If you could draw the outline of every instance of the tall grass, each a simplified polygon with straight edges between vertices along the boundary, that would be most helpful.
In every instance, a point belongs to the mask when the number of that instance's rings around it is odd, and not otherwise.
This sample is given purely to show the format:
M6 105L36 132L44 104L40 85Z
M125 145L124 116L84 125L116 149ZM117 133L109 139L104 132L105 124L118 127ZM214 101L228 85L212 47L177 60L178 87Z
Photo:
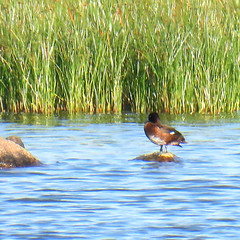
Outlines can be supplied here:
M28 1L0 0L0 111L53 113L65 110L71 113L78 112L104 112L128 110L139 112L154 110L176 113L191 112L211 113L232 112L240 109L240 24L240 12L237 1L219 0L197 0L193 1L167 0L112 1L108 0L88 1L72 0L68 1L52 0Z

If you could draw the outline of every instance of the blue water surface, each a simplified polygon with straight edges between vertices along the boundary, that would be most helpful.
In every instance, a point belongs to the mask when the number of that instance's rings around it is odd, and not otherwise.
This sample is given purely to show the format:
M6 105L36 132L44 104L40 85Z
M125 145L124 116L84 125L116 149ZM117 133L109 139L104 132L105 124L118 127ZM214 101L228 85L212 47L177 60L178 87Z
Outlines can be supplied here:
M167 149L180 157L180 162L162 163L131 160L139 155L157 151L159 148L147 139L142 128L147 116L134 114L110 115L80 115L72 117L64 116L57 116L27 115L23 114L16 116L4 116L0 121L1 136L17 135L21 137L27 149L45 164L39 167L7 169L0 170L0 239L186 239L239 239L240 231L240 121L238 115L219 116L181 115L176 116L166 115L162 116L163 122L176 128L184 135L188 143L182 148L171 146Z

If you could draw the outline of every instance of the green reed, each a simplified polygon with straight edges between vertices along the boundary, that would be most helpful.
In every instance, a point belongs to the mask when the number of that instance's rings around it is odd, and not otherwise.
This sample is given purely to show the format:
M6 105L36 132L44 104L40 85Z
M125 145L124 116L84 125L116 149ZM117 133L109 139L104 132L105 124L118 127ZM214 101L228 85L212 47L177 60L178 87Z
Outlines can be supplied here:
M154 110L165 112L181 113L206 112L214 113L235 111L240 109L240 80L240 57L239 53L240 41L239 17L240 11L236 1L218 0L209 1L195 0L190 1L172 0L166 1L162 0L116 1L105 0L95 1L60 1L44 0L35 2L27 1L0 0L0 111L50 113L62 111L75 112L120 112L124 110L143 112Z

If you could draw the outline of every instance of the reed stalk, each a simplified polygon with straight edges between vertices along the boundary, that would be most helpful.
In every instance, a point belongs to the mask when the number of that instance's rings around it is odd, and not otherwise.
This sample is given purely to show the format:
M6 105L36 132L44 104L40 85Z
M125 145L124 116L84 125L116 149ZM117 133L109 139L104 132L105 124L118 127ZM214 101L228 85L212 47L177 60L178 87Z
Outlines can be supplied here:
M66 111L70 113L85 112L117 112L128 110L137 112L156 111L175 113L209 113L232 112L240 109L240 79L240 57L239 53L240 45L240 10L236 1L218 0L209 1L205 0L188 1L174 0L151 0L127 1L119 0L115 2L110 0L88 1L58 1L42 0L34 2L26 1L2 0L0 6L0 110L10 112L24 112L57 113L61 111Z

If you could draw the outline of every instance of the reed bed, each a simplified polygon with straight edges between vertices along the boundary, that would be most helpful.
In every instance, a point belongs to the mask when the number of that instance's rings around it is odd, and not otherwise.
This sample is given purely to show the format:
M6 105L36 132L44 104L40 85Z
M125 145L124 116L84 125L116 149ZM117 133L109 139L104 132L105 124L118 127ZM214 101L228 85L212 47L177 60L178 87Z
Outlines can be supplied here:
M192 113L196 112L205 113L233 112L240 109L240 24L239 1L217 0L194 0L190 1L174 0L162 0L114 1L106 0L90 1L72 0L68 1L52 0L29 1L1 0L0 6L0 110L10 112L25 112L56 113L60 111L66 111L70 113L83 112L116 112L127 111L144 112L154 110L173 113Z

